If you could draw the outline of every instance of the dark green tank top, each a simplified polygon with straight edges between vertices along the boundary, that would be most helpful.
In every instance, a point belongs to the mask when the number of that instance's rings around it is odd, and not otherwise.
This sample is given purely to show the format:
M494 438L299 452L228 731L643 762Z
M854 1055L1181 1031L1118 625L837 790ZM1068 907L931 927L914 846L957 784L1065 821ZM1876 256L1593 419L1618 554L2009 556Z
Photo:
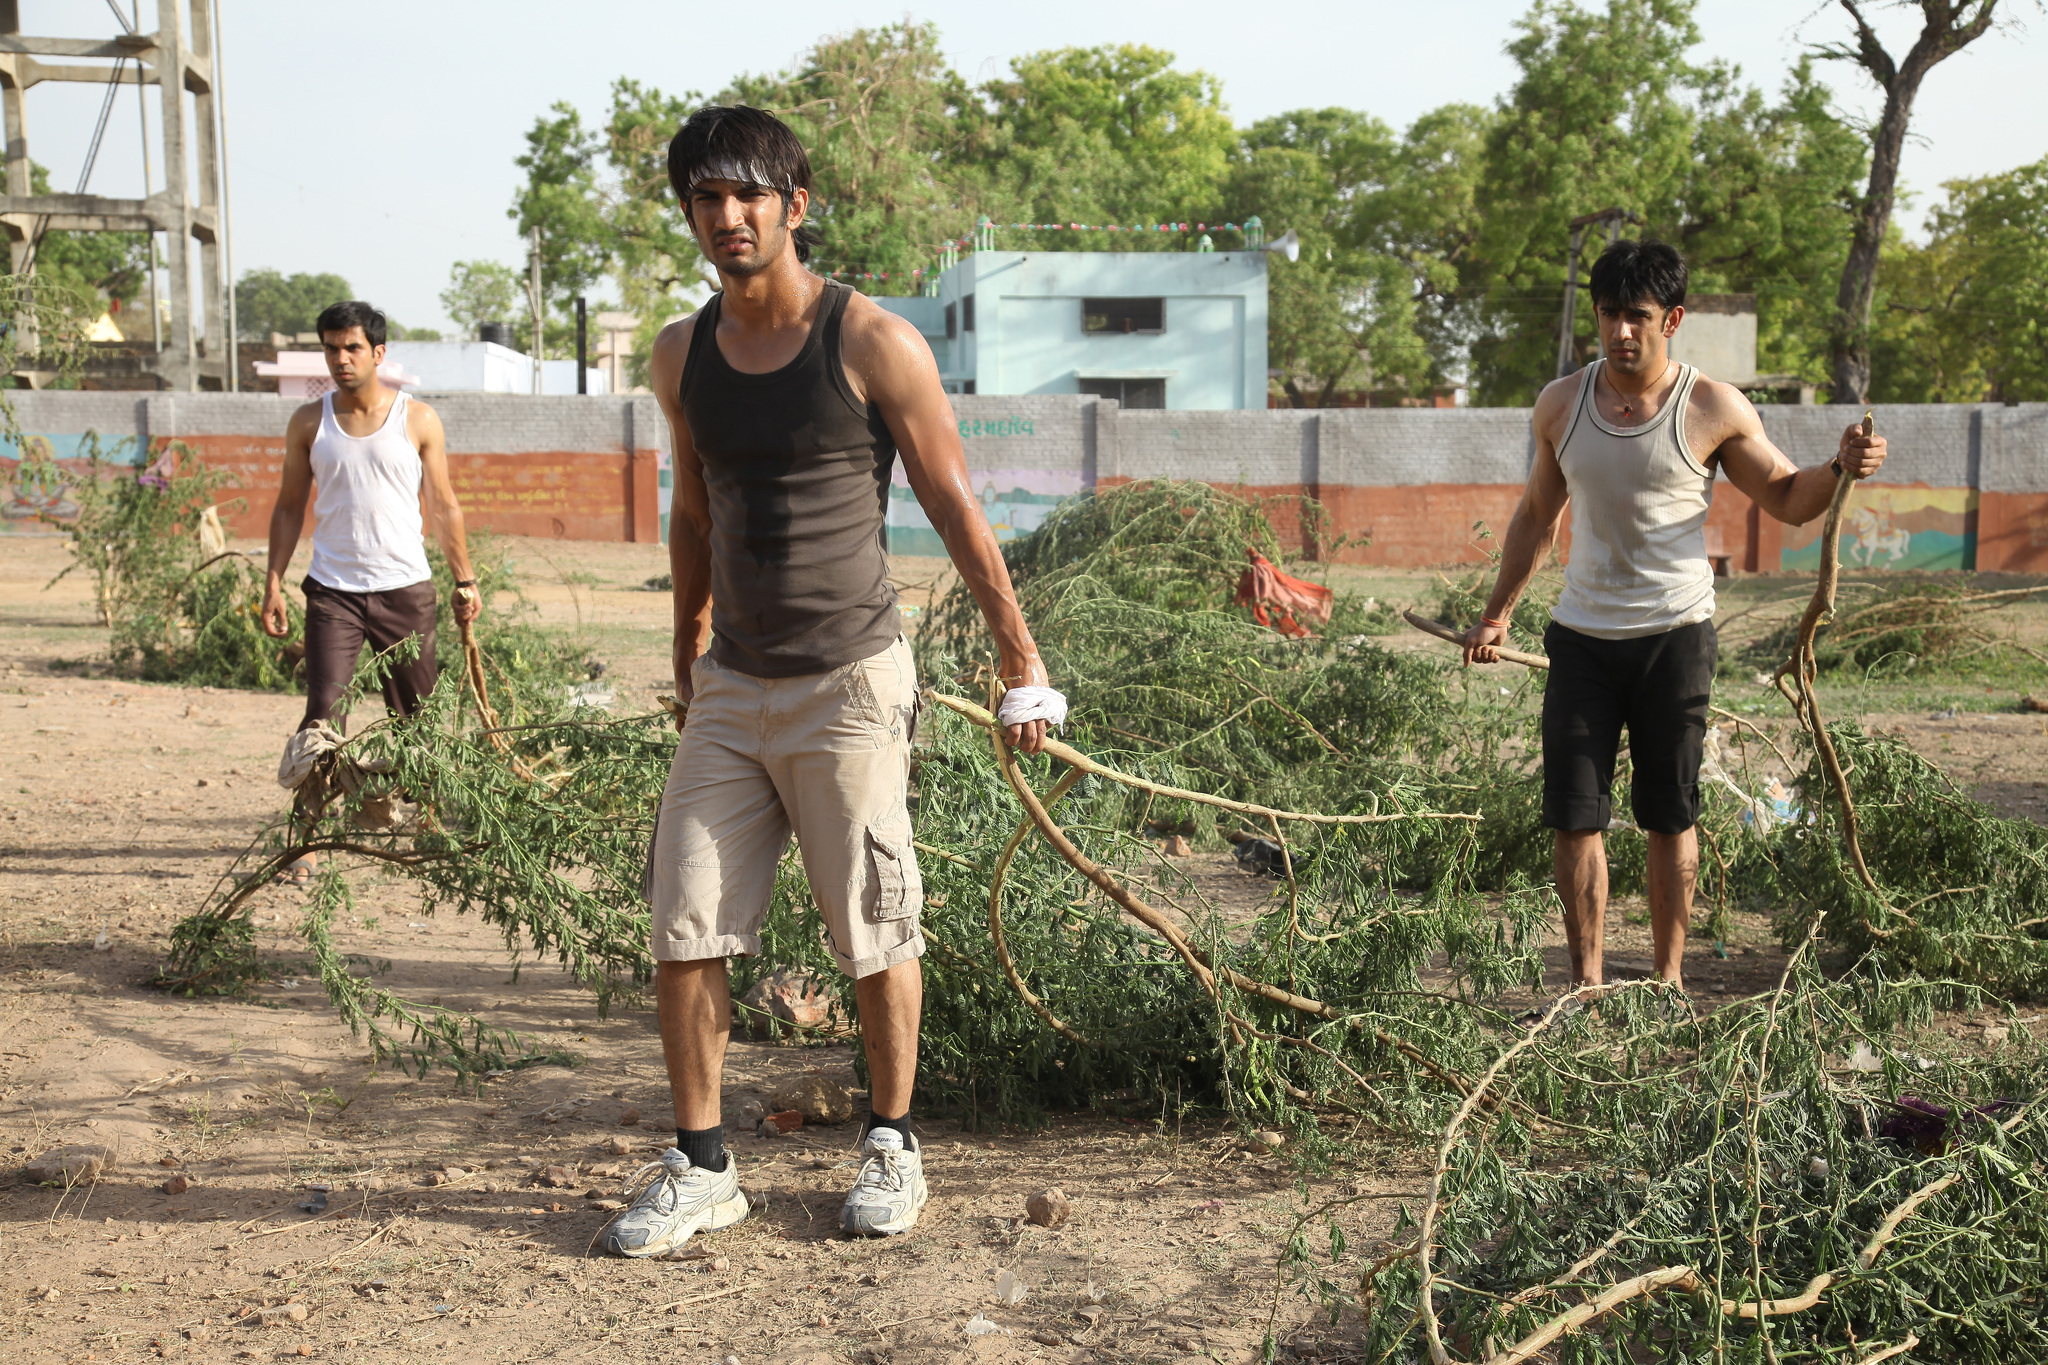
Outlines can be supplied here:
M888 582L883 536L895 445L876 407L855 402L841 362L841 322L852 289L827 280L817 319L801 351L788 365L767 374L742 374L727 362L715 341L722 296L715 293L699 313L680 383L680 403L708 490L711 521L712 659L752 677L775 678L820 673L881 653L902 633L896 595Z

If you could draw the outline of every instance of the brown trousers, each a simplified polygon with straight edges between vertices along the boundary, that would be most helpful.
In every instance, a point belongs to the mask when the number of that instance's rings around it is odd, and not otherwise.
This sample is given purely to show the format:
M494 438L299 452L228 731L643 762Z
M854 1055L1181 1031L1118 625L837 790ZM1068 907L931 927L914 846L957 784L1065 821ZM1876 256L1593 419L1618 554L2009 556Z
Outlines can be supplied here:
M364 643L381 652L414 635L421 637L419 655L415 662L390 668L382 688L385 705L397 715L410 715L434 686L438 673L435 655L437 592L431 580L389 591L360 593L332 589L308 577L301 583L306 600L305 654L307 706L300 730L331 717L335 703L351 681ZM337 726L346 731L345 716Z

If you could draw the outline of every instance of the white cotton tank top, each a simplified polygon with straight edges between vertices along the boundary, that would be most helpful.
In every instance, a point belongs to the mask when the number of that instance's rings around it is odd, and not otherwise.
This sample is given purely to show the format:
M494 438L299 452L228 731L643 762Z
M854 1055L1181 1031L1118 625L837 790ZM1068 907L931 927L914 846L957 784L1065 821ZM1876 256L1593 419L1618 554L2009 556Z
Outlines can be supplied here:
M1678 382L1656 416L1639 427L1619 428L1602 419L1593 396L1604 359L1587 366L1567 431L1556 453L1570 495L1572 536L1564 589L1551 615L1559 624L1597 638L1622 639L1653 634L1711 619L1716 607L1712 565L1706 556L1705 529L1715 478L1690 455L1683 420L1699 370L1681 363Z
M332 392L323 396L320 424L311 448L311 466L317 491L310 577L328 588L349 592L382 592L417 584L432 577L425 549L421 507L422 461L407 432L408 395L396 392L384 424L369 436L354 437L341 430L334 418Z

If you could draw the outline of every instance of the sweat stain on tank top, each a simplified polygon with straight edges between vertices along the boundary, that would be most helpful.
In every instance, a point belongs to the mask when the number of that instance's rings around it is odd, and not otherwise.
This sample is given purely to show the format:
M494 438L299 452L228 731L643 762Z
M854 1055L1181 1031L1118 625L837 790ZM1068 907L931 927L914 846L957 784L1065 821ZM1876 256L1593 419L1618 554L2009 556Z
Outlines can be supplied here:
M718 664L761 679L824 673L887 650L903 631L882 540L896 447L875 405L855 401L841 361L842 321L852 290L828 280L806 344L789 364L765 374L740 373L727 362L715 339L723 297L715 294L698 314L679 387L682 412L703 472L711 513L712 657Z
M1685 413L1699 370L1681 363L1678 381L1657 415L1636 428L1615 427L1600 417L1593 399L1604 358L1588 366L1557 458L1570 494L1572 538L1563 591L1551 617L1566 627L1597 638L1623 639L1663 632L1711 618L1716 608L1713 569L1706 553L1705 528L1715 476L1695 461L1685 441Z

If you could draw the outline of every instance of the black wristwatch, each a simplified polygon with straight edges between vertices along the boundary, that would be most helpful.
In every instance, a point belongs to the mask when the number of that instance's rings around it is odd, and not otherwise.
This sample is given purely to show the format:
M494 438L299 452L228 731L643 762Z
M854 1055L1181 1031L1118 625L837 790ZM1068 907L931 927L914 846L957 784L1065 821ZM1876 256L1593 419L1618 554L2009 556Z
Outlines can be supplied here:
M472 588L476 586L476 580L472 579L466 580L457 580L454 586L458 588Z

